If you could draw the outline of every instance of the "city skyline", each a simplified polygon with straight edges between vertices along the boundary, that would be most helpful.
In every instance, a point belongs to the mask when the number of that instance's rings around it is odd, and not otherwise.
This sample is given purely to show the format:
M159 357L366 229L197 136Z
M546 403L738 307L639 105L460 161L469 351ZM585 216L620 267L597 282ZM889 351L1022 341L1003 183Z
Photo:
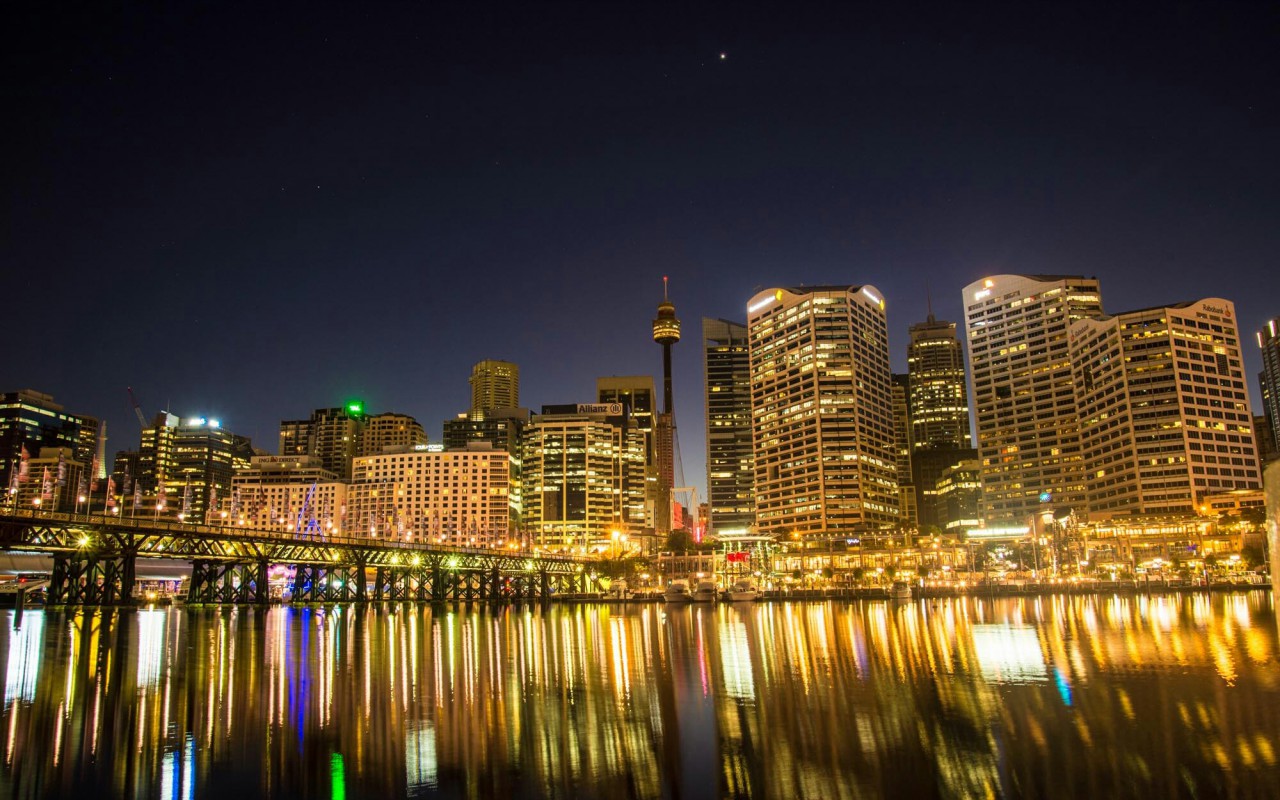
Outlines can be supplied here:
M547 7L536 10L382 9L375 14L317 7L303 25L285 12L224 10L139 19L133 28L104 13L51 23L46 9L5 9L19 46L9 53L18 157L4 196L11 235L0 239L14 330L37 332L0 364L0 386L49 392L69 409L108 421L109 452L134 446L138 431L124 387L135 387L148 418L161 409L216 418L271 451L279 422L361 397L371 410L413 414L438 442L441 424L469 407L468 370L482 358L519 363L527 406L592 400L596 377L661 374L649 327L663 274L686 324L707 317L744 321L746 302L759 287L871 283L886 294L891 367L905 373L907 327L928 315L961 323L960 288L992 274L1079 274L1100 279L1108 310L1171 304L1214 294L1235 302L1243 337L1275 317L1280 168L1269 141L1279 67L1267 44L1275 17L1259 7L1198 8L1162 17L1132 10L940 10L927 17L886 9L724 16L703 8L674 23L659 10ZM676 412L686 484L705 485L701 348L686 345L673 350ZM1244 347L1245 371L1254 377L1262 366L1256 347ZM1248 382L1254 411L1262 409L1255 377Z

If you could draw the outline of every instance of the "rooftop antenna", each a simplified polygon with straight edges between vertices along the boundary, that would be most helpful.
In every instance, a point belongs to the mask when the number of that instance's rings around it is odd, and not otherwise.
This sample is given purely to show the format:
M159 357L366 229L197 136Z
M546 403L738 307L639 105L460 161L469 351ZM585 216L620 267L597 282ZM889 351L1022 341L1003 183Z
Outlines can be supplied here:
M935 321L932 309L930 286L927 277L925 281L926 294L928 317L928 321L932 323Z
M664 302L669 302L668 289L668 276L663 275L664 293Z

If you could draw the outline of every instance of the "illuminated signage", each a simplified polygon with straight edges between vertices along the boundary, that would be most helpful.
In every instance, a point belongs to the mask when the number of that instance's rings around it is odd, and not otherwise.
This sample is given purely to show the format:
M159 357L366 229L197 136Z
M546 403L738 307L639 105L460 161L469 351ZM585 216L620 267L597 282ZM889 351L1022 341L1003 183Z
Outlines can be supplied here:
M1026 526L1007 526L1005 527L979 528L971 528L966 531L967 537L971 539L1011 539L1018 538L1030 534L1030 528Z
M882 309L884 308L884 302L883 298L879 297L867 288L863 287L861 292L875 303Z
M1048 503L1052 501L1052 493L1048 491L1044 491L1039 494L1039 503Z
M576 405L576 413L583 414L596 414L619 415L623 414L623 407L621 403L593 403L583 404L581 403Z
M784 296L782 290L777 290L772 296L766 297L748 306L747 313L753 313L767 307L775 302L780 302Z

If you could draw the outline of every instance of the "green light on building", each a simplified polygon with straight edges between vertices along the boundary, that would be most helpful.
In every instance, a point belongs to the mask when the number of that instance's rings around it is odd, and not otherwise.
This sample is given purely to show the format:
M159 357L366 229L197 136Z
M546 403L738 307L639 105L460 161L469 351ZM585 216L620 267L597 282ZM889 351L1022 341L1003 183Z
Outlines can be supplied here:
M358 416L363 414L363 403L359 401L354 401L347 404L347 410L350 415Z

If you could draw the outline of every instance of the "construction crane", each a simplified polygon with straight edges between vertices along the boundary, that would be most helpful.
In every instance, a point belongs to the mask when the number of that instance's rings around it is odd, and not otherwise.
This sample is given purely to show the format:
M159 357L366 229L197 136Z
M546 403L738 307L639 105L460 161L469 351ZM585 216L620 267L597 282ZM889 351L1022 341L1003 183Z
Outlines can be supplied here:
M126 387L132 408L140 424L141 428L145 430L149 426L144 414L141 409L141 405L131 387Z

